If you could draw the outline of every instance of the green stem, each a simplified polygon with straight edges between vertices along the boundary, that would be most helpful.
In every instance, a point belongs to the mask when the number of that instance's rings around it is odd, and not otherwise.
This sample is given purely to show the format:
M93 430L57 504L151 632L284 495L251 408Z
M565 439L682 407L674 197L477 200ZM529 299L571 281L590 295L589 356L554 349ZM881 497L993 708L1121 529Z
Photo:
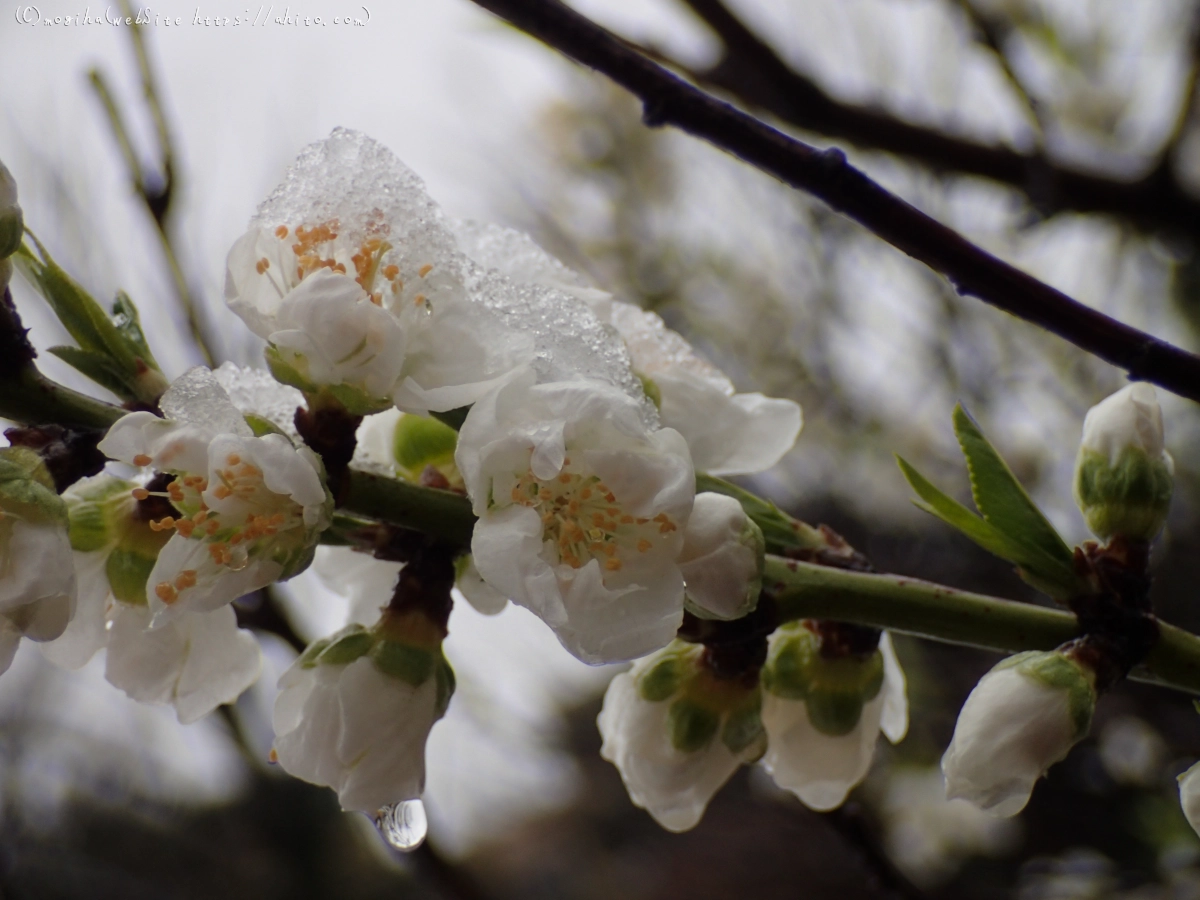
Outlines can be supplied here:
M729 481L702 473L696 473L696 492L713 492L728 496L739 501L748 515L761 528L769 550L777 551L798 550L821 550L829 546L826 536L818 529L786 514L772 503Z
M869 625L940 641L999 651L1050 650L1079 635L1076 617L1061 611L967 592L905 576L862 573L769 556L764 574L764 586L777 602L781 621L815 618ZM1160 638L1143 665L1135 670L1130 677L1200 694L1200 637L1162 622Z
M127 412L121 408L60 385L46 378L30 364L14 378L0 383L0 417L27 424L39 425L52 423L70 427L94 429L106 429Z
M349 473L349 490L343 507L346 511L370 517L403 527L414 529L463 546L469 546L475 520L470 501L464 496L448 491L424 487L388 477L351 469Z

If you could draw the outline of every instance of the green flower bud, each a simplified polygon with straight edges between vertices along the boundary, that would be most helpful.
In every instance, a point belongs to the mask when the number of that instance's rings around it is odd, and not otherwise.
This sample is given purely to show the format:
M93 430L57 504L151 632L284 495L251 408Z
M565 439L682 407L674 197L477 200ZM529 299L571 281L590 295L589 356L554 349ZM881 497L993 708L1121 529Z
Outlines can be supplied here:
M6 259L20 247L24 234L23 214L18 202L16 183L8 169L0 161L0 260ZM7 283L0 272L0 290Z
M1091 531L1103 541L1118 536L1141 540L1153 538L1162 528L1168 512L1173 487L1173 462L1164 449L1162 414L1153 388L1143 383L1134 383L1114 394L1091 409L1086 417L1075 471L1074 490L1076 501Z
M371 659L381 672L416 687L425 682L430 676L435 674L440 655L437 651L408 644L383 639L378 641L371 649Z
M458 475L454 465L454 456L458 434L454 429L432 417L404 414L397 420L392 440L392 454L398 470L408 480L417 481L427 466L434 466L452 481L448 474Z

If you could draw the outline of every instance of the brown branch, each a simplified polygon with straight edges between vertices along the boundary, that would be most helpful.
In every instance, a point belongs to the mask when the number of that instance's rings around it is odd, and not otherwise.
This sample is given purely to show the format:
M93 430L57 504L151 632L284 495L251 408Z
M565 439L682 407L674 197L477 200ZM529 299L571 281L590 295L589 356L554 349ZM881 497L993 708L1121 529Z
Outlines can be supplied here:
M642 100L646 124L654 126L672 125L738 157L791 186L814 195L902 251L947 277L960 294L971 294L996 307L1050 331L1127 372L1190 399L1200 401L1200 358L1096 311L997 258L888 191L848 164L844 153L836 149L822 151L789 137L746 113L699 90L642 55L604 29L555 0L473 0L477 4L584 65L601 72Z
M1124 181L1084 172L1055 163L1040 151L1025 152L947 134L938 130L907 122L881 109L836 101L811 79L795 71L728 9L721 0L682 0L721 37L727 53L711 70L686 73L699 83L731 93L741 101L798 128L863 147L895 154L937 170L981 177L1020 189L1036 210L1047 216L1064 210L1118 216L1142 230L1200 235L1200 199L1188 194L1177 182L1169 165L1159 164L1139 180Z

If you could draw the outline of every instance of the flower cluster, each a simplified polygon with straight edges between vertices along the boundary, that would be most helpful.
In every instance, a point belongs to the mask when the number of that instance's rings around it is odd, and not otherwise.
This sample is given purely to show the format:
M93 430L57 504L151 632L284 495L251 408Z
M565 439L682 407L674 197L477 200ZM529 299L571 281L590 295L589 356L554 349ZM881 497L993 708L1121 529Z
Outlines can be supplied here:
M697 490L697 475L757 474L779 462L802 428L800 407L791 401L743 393L661 320L586 283L516 231L445 219L418 179L386 150L356 132L340 130L304 151L228 254L225 294L229 307L260 338L276 390L233 368L189 370L152 403L117 420L98 449L125 468L78 481L61 499L26 457L0 460L0 547L14 575L0 582L0 653L7 662L19 634L43 642L49 659L76 668L104 649L106 678L138 701L171 704L186 723L235 698L259 676L257 642L238 623L235 601L307 569L323 538L375 552L343 566L350 549L322 549L339 593L354 599L346 627L311 644L279 680L273 759L294 776L335 789L343 806L381 818L421 798L426 737L451 700L455 679L442 653L453 586L483 612L497 613L509 600L539 616L571 654L590 664L637 662L612 681L599 722L606 757L618 767L635 801L673 831L695 826L713 794L741 764L760 761L777 782L816 809L835 807L866 774L879 731L898 741L907 725L903 680L888 637L868 628L845 633L811 622L780 626L758 609L767 542L760 526L735 497ZM360 519L327 532L348 489L346 464L352 457L359 469L455 495L476 516L469 546L419 537Z

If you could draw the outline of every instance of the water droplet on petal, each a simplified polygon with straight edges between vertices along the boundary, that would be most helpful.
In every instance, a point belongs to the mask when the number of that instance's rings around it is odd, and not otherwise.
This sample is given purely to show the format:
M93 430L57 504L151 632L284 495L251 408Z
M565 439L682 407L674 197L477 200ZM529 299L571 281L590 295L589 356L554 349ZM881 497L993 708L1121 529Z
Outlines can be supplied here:
M379 810L375 820L376 827L390 846L403 852L411 852L422 844L427 834L427 819L422 800L416 799L389 805Z

